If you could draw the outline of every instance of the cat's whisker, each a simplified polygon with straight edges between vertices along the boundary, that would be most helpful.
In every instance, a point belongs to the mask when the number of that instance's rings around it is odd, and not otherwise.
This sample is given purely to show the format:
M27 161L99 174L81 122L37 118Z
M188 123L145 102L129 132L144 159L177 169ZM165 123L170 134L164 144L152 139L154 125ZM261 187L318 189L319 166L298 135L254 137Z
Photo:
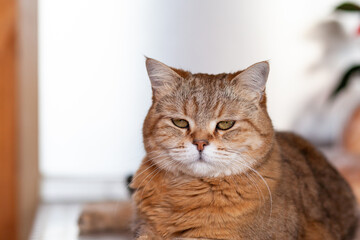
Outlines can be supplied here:
M155 172L154 171L156 171L156 172L149 180L145 185L143 189L142 190L142 194L140 198L140 199L144 199L142 198L147 186L151 181L158 173L162 171L161 167L162 168L163 168L169 165L170 164L169 162L165 162L165 163L159 165L159 167L155 167L157 168L153 171L151 172L151 174ZM145 180L150 174L144 179Z
M155 170L150 173L144 180L150 175L154 173L155 172L156 172L155 175L153 175L150 179L145 185L141 191L142 191L142 193L140 197L140 199L143 199L143 195L146 189L146 186L150 183L154 176L155 176L162 170L159 168L155 168Z
M243 166L247 167L250 171L254 172L263 182L265 185L269 194L270 206L270 212L269 221L270 221L272 213L272 203L273 205L272 198L272 194L269 186L267 182L258 171L248 165L244 162L242 162L240 163L244 165Z
M240 161L239 159L235 158L232 160L235 161L248 169L253 172L262 180L266 187L269 194L270 204L270 218L268 219L271 219L272 209L272 196L270 188L267 182L260 173L250 166L244 161ZM250 156L250 155L243 152L235 149L228 149L229 152L231 152L239 154L243 157L245 156L245 157L250 159L253 160L254 158Z
M158 161L157 163L152 160L157 159L164 156L158 156L157 158L152 158L151 160L153 161L151 165L149 166L144 170L140 173L135 175L131 182L126 186L130 186L136 178L137 178L145 172L150 168L156 166L156 164L160 164L160 163L165 161L169 159L161 159L156 161ZM166 154L163 155L165 156Z
M135 175L132 180L127 186L129 187L134 181L134 180L140 176L150 168L156 165L156 164L157 163L153 162L149 165L151 166L149 166L141 172Z
M246 172L244 172L244 174L246 177L250 182L250 185L252 182L254 187L255 187L259 200L261 203L261 204L265 203L265 198L263 192L260 188L256 180L252 178L253 177ZM260 213L260 207L257 212L257 216L255 217L258 217ZM236 162L239 164L243 165L243 163L241 162Z
M152 166L150 167L155 167L155 169L150 172L142 181L139 185L140 188L144 188L142 189L142 193L144 192L146 186L150 181L146 183L144 187L142 187L142 183L151 175L156 171L159 171L157 170L161 171L161 169L156 165L165 165L170 163L167 163L163 161L164 162L160 162L156 164L155 164ZM152 176L151 180L153 178ZM141 196L142 199L142 194Z
M253 183L254 183L257 190L258 191L261 193L261 197L264 201L265 199L265 198L262 191L261 190L258 185L255 179L253 179L253 177L246 172L242 173ZM234 161L239 164L243 166L244 166L244 162L237 160L232 159L232 161ZM234 162L233 164L235 166L236 166Z
M270 213L270 217L271 219L272 210L272 206L273 202L272 195L270 188L267 182L261 174L256 170L250 166L248 166L251 170L257 174L265 184L269 193L270 197L270 204L271 208ZM253 156L250 155L250 153L245 154L247 155L251 158L254 159Z
M249 174L247 173L245 173L247 179L249 179L254 185L255 189L256 189L259 200L261 203L262 205L265 201L265 198L263 192L259 187L257 183L254 179L250 178ZM256 217L257 219L260 214L260 209L259 207L257 213Z
M254 180L250 179L248 174L246 173L245 172L246 177L245 179L249 181L250 185L253 185L251 186L255 187L259 201L262 203L264 201L265 201L262 191L259 189L257 184ZM231 178L235 184L236 185L238 186L238 184L233 175L229 175L230 179ZM257 219L260 213L260 209L258 209L256 217ZM233 163L235 165L232 161L231 163Z
M230 154L222 151L217 151L213 153L216 155L225 156L230 156Z

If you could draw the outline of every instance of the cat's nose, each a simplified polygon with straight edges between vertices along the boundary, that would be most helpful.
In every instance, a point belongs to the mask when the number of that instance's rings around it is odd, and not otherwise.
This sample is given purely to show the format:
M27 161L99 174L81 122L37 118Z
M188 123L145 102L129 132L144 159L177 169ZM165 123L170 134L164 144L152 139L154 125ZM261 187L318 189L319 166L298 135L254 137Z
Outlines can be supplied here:
M209 142L206 140L195 140L194 139L193 144L197 146L198 151L201 151L199 152L203 151L204 147L207 145L209 145Z

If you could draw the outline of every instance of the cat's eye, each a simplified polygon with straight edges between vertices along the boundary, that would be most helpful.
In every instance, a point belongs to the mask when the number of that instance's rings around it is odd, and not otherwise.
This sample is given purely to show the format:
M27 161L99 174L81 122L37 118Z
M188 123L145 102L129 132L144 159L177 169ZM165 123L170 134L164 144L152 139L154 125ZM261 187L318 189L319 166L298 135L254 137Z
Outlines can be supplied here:
M189 126L189 125L188 121L187 121L183 119L172 119L173 124L178 127L181 128L188 128Z
M227 130L231 128L235 123L235 121L221 121L217 124L216 128L222 130Z

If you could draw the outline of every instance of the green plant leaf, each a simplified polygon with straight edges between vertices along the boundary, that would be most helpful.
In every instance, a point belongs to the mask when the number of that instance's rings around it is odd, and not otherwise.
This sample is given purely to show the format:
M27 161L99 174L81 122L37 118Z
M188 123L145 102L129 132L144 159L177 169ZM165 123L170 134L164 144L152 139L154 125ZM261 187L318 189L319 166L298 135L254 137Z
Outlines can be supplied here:
M360 72L360 65L355 65L353 66L347 70L341 79L339 83L335 89L330 96L330 99L335 99L336 96L343 90L347 87L350 81L354 75L355 74L359 74Z
M357 4L350 2L345 2L341 4L336 7L335 10L336 11L340 10L341 11L352 11L352 12L356 11L360 12L360 6L357 5Z

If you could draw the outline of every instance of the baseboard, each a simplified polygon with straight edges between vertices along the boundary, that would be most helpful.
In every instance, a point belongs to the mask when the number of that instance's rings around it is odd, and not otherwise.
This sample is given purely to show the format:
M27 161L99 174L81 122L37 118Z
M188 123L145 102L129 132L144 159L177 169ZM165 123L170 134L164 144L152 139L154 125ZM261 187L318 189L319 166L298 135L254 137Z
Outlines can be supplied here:
M127 189L127 185L125 176L122 178L113 179L99 178L52 178L44 177L41 183L41 198L43 202L48 203L68 203L91 202L118 200L129 199L129 194Z

